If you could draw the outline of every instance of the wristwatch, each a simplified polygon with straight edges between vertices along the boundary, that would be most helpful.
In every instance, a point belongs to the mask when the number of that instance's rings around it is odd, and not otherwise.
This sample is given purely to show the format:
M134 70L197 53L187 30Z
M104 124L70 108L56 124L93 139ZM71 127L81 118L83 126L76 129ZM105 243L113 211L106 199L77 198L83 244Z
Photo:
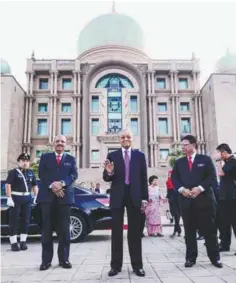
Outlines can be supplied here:
M218 162L221 161L221 158L218 158L214 161Z

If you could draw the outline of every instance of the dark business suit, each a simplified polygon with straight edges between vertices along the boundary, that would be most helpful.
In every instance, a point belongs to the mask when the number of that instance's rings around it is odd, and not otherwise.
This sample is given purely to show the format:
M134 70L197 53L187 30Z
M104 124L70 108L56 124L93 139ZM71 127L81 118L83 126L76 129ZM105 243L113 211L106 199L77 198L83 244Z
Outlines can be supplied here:
M59 262L67 262L69 257L70 237L69 227L70 223L70 206L74 201L74 193L71 186L78 176L75 158L64 153L62 157L59 166L56 159L56 154L54 153L47 153L42 155L40 160L39 167L40 188L38 193L37 202L40 204L42 216L42 263L51 263L53 256L53 242L52 235L53 231L56 231L59 239L58 254ZM65 183L65 187L63 187L65 195L61 198L56 196L49 187L55 181L62 181Z
M112 214L112 245L111 268L116 269L121 269L123 260L123 231L124 211L124 207L127 207L128 225L128 243L131 262L133 269L139 269L143 267L142 259L141 238L141 227L142 223L141 206L142 200L148 201L147 172L147 168L144 154L137 150L131 150L130 167L130 174L129 185L125 185L125 166L122 149L120 149L109 154L108 153L107 159L114 163L114 171L113 175L109 175L105 169L103 175L104 181L111 182L110 203Z
M182 187L189 189L200 186L204 187L204 192L201 192L199 196L194 199L184 197L182 194L179 194L179 201L185 230L186 254L186 260L193 262L195 262L198 254L197 246L196 233L197 227L205 238L208 257L210 258L211 262L215 262L219 260L219 249L217 239L215 220L216 220L216 202L212 187L216 179L216 175L215 168L210 157L206 156L207 155L196 154L191 171L189 169L187 157L180 158L176 162L172 172L172 181L177 192Z

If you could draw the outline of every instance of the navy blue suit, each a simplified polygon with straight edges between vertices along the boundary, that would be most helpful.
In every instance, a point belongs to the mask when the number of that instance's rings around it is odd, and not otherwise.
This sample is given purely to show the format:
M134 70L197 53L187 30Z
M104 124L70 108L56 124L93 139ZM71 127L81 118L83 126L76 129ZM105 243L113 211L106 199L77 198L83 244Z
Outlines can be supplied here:
M219 249L217 241L217 234L215 222L216 218L216 202L213 190L216 180L216 171L211 158L205 155L196 154L191 171L189 169L187 157L183 157L177 160L173 169L171 178L175 188L177 191L182 187L192 190L195 187L201 186L205 189L199 196L194 199L184 197L182 194L179 194L179 201L185 230L186 254L186 259L195 262L198 254L197 248L196 231L198 227L201 234L205 237L208 256L213 263L219 260Z
M131 264L134 269L142 268L141 236L142 228L142 221L141 206L142 200L148 201L148 191L147 172L147 168L144 154L137 150L131 150L130 167L130 174L129 185L125 185L125 166L122 149L120 149L109 154L108 153L107 159L114 163L114 175L109 175L105 169L103 175L104 182L111 182L110 201L110 205L112 213L112 249L111 268L116 269L121 269L123 260L123 231L124 211L124 207L127 207L128 225L128 243L131 260Z
M68 261L69 256L70 238L70 233L69 229L70 221L70 206L74 201L74 193L72 187L73 182L77 179L78 176L76 162L74 157L64 153L61 159L60 165L58 165L55 152L47 153L42 155L40 160L39 167L40 188L38 193L37 202L40 204L42 216L42 262L47 264L52 261L53 255L53 244L52 235L53 231L56 231L59 239L58 254L59 262L63 262ZM65 194L63 198L57 197L49 187L54 181L63 181L65 185L63 189Z

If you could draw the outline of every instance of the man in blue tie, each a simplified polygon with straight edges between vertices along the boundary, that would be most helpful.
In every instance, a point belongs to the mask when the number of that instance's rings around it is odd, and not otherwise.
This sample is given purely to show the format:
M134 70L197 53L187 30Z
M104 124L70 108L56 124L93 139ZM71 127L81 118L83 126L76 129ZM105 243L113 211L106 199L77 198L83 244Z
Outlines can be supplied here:
M196 150L197 146L197 141L195 137L191 135L188 135L182 138L181 143L182 150L185 157L180 158L176 161L173 169L171 178L175 189L177 190L179 197L179 201L185 232L186 254L186 258L185 267L191 268L196 262L198 253L196 233L198 227L205 239L208 257L213 265L219 268L223 266L220 260L219 248L217 240L216 222L216 202L213 189L216 179L216 170L210 157L202 154L198 154Z
M116 151L109 153L104 164L103 180L107 182L111 182L110 203L112 214L112 222L111 261L111 269L108 275L111 276L115 276L121 271L123 259L123 233L124 209L126 206L128 219L128 243L131 263L134 273L138 276L145 276L145 273L143 269L141 244L142 230L142 212L145 208L148 200L147 171L147 167L144 154L138 150L132 149L132 133L128 130L123 130L120 135L120 140L121 148Z
M72 266L69 260L70 236L70 207L74 200L74 193L71 185L78 178L77 168L75 158L70 155L65 154L64 152L66 144L66 138L62 135L57 135L54 140L54 144L55 152L46 153L41 156L39 167L40 188L36 202L40 204L42 217L42 262L40 266L40 270L46 270L50 267L53 256L53 243L52 234L55 229L59 240L58 247L58 253L59 265L63 268L71 268Z

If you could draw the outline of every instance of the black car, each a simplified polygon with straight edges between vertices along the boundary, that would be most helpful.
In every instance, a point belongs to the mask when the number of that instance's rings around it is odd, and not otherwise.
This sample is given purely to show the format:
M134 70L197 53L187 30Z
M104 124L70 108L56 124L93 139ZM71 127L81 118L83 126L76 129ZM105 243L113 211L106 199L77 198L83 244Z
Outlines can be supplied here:
M98 194L77 185L74 185L75 200L75 204L71 208L70 224L70 228L71 242L75 242L82 241L86 235L90 233L94 230L102 230L111 228L111 211L109 207L109 197L105 194ZM7 199L5 195L5 181L1 181L1 235L5 236L9 235L9 207L6 205ZM41 221L40 204L36 205L32 204L32 210L28 235L34 235L41 234L40 229Z

